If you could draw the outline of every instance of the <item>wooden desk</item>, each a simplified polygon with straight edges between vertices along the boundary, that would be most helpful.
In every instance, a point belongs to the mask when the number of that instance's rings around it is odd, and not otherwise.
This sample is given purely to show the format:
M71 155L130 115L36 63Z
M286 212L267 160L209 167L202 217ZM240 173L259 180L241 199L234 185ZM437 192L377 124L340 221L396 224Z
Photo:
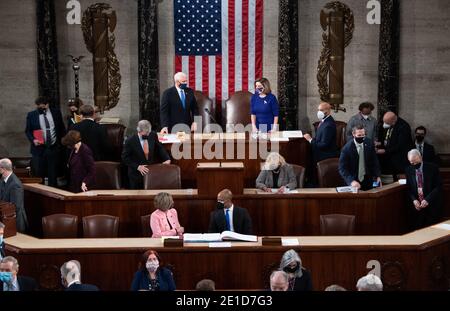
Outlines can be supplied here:
M254 233L261 236L268 235L320 235L319 215L338 213L356 215L356 235L363 235L385 234L383 235L402 234L407 233L406 186L394 184L381 188L358 194L346 193L336 193L336 189L298 189L299 194L287 194L283 195L259 193L254 189L245 189L244 194L233 197L234 204L247 208L252 219ZM25 193L25 206L30 224L30 234L41 237L41 217L61 212L79 216L81 234L81 218L92 214L107 214L120 217L119 233L120 237L141 237L141 216L149 214L153 211L153 197L163 190L125 190L95 191L96 197L88 194L76 194L37 184L24 185ZM173 195L180 222L185 228L185 232L207 232L211 212L216 207L216 193L208 196L197 195L197 190L166 190Z
M179 143L169 143L164 145L169 154L172 154L172 164L180 165L182 184L182 188L196 188L196 178L195 171L198 162L243 162L245 168L244 177L244 187L251 188L255 187L256 179L260 171L260 164L265 160L266 154L265 150L274 151L275 146L280 146L278 152L284 157L288 163L300 165L304 167L308 167L310 162L310 144L303 138L292 138L288 141L277 142L276 144L269 141L259 142L248 138L238 139L232 135L227 135L222 137L218 135L208 135L204 134L195 140L193 135L189 140ZM198 154L194 152L195 147L198 150L209 150L223 155L219 158L206 158L203 153ZM186 153L190 158L173 159L174 154L173 150ZM244 152L244 157L239 156L238 151ZM254 154L249 150L255 150Z
M97 285L103 290L128 290L142 253L149 249L157 250L166 264L172 265L177 289L193 289L196 283L205 277L215 280L217 289L261 289L267 286L271 271L276 269L283 253L291 248L299 251L304 265L311 272L314 290L322 290L328 285L339 284L350 290L354 289L358 278L368 273L367 263L372 260L377 260L380 264L382 278L385 290L447 290L450 276L450 238L449 231L430 227L401 236L292 237L298 239L301 246L290 247L276 246L261 246L261 239L255 243L244 243L232 242L232 248L209 248L204 244L193 244L179 248L163 247L161 239L140 238L98 239L43 240L20 234L6 239L6 248L7 254L14 256L19 260L21 274L35 277L43 288L57 288L60 283L59 269L63 262L74 259L79 260L82 267L82 278L84 282Z

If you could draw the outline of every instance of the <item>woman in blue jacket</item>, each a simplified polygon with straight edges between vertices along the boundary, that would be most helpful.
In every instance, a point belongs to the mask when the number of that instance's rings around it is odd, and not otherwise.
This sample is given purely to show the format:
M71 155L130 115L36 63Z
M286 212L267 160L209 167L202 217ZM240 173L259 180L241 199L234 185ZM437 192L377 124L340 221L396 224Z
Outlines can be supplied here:
M143 254L139 270L135 274L132 282L131 289L133 291L138 291L142 290L147 291L173 291L176 289L174 280L172 272L166 268L161 267L161 259L159 255L156 251L150 250Z
M253 132L270 132L278 130L279 104L276 97L271 92L270 82L266 78L262 78L255 82L255 94L251 98L251 114L252 128Z

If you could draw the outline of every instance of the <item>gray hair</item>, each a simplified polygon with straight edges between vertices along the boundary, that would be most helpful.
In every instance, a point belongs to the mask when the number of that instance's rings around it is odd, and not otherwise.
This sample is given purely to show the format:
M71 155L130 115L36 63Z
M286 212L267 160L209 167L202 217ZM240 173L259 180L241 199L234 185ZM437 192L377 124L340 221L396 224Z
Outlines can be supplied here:
M161 192L156 195L154 199L154 204L155 208L160 210L162 211L166 211L170 209L173 206L174 202L172 197L169 193L163 192Z
M213 280L207 279L203 279L196 284L196 288L194 288L198 291L215 291L215 283Z
M179 81L181 78L186 77L188 76L185 73L181 72L177 72L174 76L174 81L175 83Z
M0 229L5 228L5 227L4 223L0 222Z
M0 168L1 168L7 171L12 172L13 168L13 165L11 160L7 158L4 158L0 160Z
M80 281L81 279L81 266L79 261L75 260L71 260L71 261L66 262L60 267L61 276L67 283L68 284L74 281Z
M283 271L279 270L276 270L272 272L270 276L270 279L271 283L272 281L275 277L280 276L281 276L287 284L289 281L289 277L287 273Z
M422 157L422 156L419 150L417 149L413 149L409 151L408 154L408 159L409 159L414 156L417 156Z
M150 133L151 131L151 123L147 120L140 120L137 125L137 131L139 132L143 132Z
M383 289L383 285L381 279L377 276L371 273L359 279L356 285L357 290L360 291L382 291Z
M362 124L358 124L352 127L352 134L353 134L358 130L365 130L364 125Z
M331 285L325 288L325 291L348 291L345 288L339 285L335 284Z
M13 265L13 269L17 272L19 268L19 264L17 259L16 258L11 256L6 256L8 257L4 257L1 261L1 263L7 263L11 262Z
M283 269L287 267L294 261L298 263L299 267L299 268L295 274L295 278L296 277L300 278L303 275L302 270L302 262L300 257L296 251L292 249L290 249L283 254L280 264L280 270L285 270Z
M264 166L264 170L270 170L269 168L271 164L278 164L278 163L282 166L286 165L286 162L283 156L276 152L272 152L267 155L266 160Z

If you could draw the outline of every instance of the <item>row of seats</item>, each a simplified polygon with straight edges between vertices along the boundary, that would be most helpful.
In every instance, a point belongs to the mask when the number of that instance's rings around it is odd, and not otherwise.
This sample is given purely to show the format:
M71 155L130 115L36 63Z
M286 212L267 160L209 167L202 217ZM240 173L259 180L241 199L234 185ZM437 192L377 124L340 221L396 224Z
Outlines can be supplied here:
M43 236L45 239L74 238L78 238L78 217L74 215L64 214L53 214L42 218ZM93 215L82 218L83 228L83 238L118 238L119 217L108 215ZM355 215L330 214L328 215L320 215L320 229L322 235L353 235L355 230ZM141 228L143 237L149 237L152 235L150 227L150 215L141 216Z

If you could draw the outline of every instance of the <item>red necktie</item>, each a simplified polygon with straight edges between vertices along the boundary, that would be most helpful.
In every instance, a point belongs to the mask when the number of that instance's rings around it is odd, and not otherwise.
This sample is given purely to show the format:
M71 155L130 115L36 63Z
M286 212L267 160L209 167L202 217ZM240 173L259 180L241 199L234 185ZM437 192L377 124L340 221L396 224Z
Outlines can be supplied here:
M424 199L423 190L423 175L421 171L419 170L416 171L417 176L418 188L418 198L421 203Z

